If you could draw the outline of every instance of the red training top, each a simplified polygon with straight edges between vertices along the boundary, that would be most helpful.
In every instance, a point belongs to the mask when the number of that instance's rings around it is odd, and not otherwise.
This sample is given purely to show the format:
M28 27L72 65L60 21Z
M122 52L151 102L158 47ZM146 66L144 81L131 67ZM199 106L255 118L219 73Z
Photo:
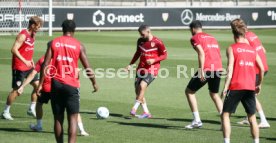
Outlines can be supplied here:
M26 39L25 40L22 44L20 48L18 50L19 52L26 60L31 61L33 59L34 45L35 39L28 33L27 29L25 29L21 31L18 35L22 34L25 35ZM13 70L26 71L31 69L33 67L28 67L15 55L13 55L12 60L12 68Z
M265 72L266 71L268 71L268 66L267 62L266 55L261 42L256 34L252 32L248 31L249 32L246 32L245 36L249 43L251 47L253 47L257 52L259 56L260 57L263 64ZM256 66L256 74L259 74L260 72L258 66Z
M193 47L195 47L199 45L201 46L204 52L205 56L205 60L203 70L206 71L221 71L222 69L222 63L220 51L220 48L216 39L212 36L206 33L202 32L194 35L191 39L191 43Z
M252 49L253 48L249 45L245 43L235 43L237 44L232 44L231 47L233 52L234 58L234 64L233 73L231 81L229 88L229 90L255 90L255 86L256 74L255 70L256 62L256 50Z
M153 75L156 76L158 75L158 71L160 68L160 61L165 60L167 57L167 51L162 41L156 37L153 37L153 39L149 41L147 41L141 38L138 39L137 44L137 50L130 64L134 64L139 57L140 57L140 61L138 66L137 69L137 73L142 74L148 74L148 73ZM155 61L152 65L148 65L146 61L150 59L154 59Z
M76 39L70 36L62 36L57 38L56 38L52 41L51 46L53 56L52 57L52 64L56 69L56 74L53 78L58 81L64 84L65 84L78 88L80 87L80 83L78 77L78 61L80 54L81 47L81 43Z
M45 92L51 92L51 77L50 79L49 74L46 74L42 87L44 88L42 90ZM42 68L42 67L44 64L44 56L43 56L36 62L35 69L39 74L41 72Z

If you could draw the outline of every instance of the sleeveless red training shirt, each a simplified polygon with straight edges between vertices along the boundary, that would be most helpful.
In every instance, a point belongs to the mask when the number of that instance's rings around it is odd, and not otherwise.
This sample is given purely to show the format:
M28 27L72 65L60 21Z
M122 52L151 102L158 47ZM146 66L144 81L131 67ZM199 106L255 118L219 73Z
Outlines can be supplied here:
M191 43L193 47L200 45L204 51L205 55L205 60L203 70L206 71L221 71L222 69L222 63L220 51L220 48L216 39L212 36L203 32L202 33L198 33L194 35L191 39Z
M234 64L233 73L230 85L229 90L255 90L255 86L256 74L255 70L256 62L256 50L254 49L249 45L245 43L237 43L231 45L234 57Z
M78 66L78 61L80 53L81 45L81 43L76 39L72 37L68 36L63 36L56 38L52 41L51 45L53 57L52 55L52 64L56 69L56 74L54 77L54 79L64 84L79 88L80 87L80 83L78 77L78 71L79 73Z
M42 90L45 92L51 92L51 78L47 76L45 78L42 86L43 88ZM42 71L42 67L44 64L44 56L43 56L36 62L35 69L33 69L37 71L37 73L41 73L42 75L41 71L42 73L41 69ZM50 64L51 66L51 63Z
M33 57L34 48L34 44L35 40L28 32L27 29L22 30L19 34L19 35L22 34L26 36L26 38L24 42L23 42L21 46L18 50L19 52L26 60L31 61ZM26 66L21 60L14 55L13 54L12 61L12 69L22 71L26 71L31 69L31 68Z
M268 71L268 66L265 52L263 48L262 49L262 44L258 37L255 33L249 31L247 32L246 32L245 36L248 41L249 41L250 46L254 48L254 50L255 48L257 52L262 61L264 68L265 71ZM258 66L256 66L256 74L260 74L258 73L260 72Z

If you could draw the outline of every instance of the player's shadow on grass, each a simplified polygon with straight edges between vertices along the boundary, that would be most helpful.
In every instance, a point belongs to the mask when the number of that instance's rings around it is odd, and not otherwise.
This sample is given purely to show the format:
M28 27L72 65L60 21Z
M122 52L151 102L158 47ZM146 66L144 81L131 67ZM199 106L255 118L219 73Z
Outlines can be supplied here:
M276 138L266 137L260 137L260 138L271 141L276 142Z
M0 128L0 131L13 132L23 132L36 133L48 133L53 134L53 132L49 132L45 131L37 132L30 130L26 130L15 128Z
M78 113L83 114L96 114L96 112L92 111L81 111Z
M247 116L245 114L244 116L238 115L232 115L231 117L242 119L243 119ZM269 121L276 121L276 118L268 117L265 118ZM258 116L257 119L260 119Z
M178 130L182 130L185 128L177 126L163 125L158 124L146 123L132 123L122 122L114 121L110 121L108 122L115 123L116 123L120 125L130 126L143 127L153 128L168 129Z
M189 122L189 124L192 120L193 119L189 119L177 118L170 118L166 120L171 121L176 121L185 122ZM204 123L215 124L219 125L222 123L220 121L210 120L203 119L205 120L200 120Z

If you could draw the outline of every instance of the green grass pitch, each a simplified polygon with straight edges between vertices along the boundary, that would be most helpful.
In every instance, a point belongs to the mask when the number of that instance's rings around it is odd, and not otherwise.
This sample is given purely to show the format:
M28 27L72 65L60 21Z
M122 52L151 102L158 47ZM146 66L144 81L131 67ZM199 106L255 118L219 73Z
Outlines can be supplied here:
M210 97L206 86L197 93L200 115L204 124L203 129L187 130L183 127L192 121L192 115L185 96L184 95L184 90L190 78L176 78L177 74L177 65L186 65L190 74L190 68L197 68L197 55L190 45L190 33L187 29L174 31L153 31L153 34L163 40L168 50L168 59L161 64L162 67L169 69L170 73L168 78L158 78L151 84L147 91L146 96L149 108L153 115L153 119L147 119L127 118L130 110L134 102L134 78L105 78L97 79L100 89L98 93L92 94L92 87L89 80L81 76L81 107L80 109L85 129L92 135L88 137L78 137L77 142L84 143L160 143L216 143L224 141L220 129L220 118ZM130 61L136 49L136 41L139 35L136 31L116 31L94 32L76 32L75 37L79 39L86 46L90 64L95 68L113 68L117 69L125 67ZM26 113L30 99L31 88L29 85L22 96L18 97L16 101L11 108L11 113L15 120L11 121L0 119L0 143L32 143L36 142L43 143L51 143L55 142L53 131L53 119L50 104L44 104L43 131L39 133L30 131L29 124L37 121L33 118L29 117ZM276 114L275 110L276 104L276 73L276 29L265 29L263 30L253 30L259 37L267 50L267 55L268 63L270 68L263 85L262 92L259 98L263 106L266 115L272 128L260 130L260 142L276 142ZM10 49L16 36L0 36L0 111L3 110L7 96L11 89L11 56ZM247 143L252 141L248 126L242 126L235 123L241 120L245 113L243 108L240 103L236 113L231 117L232 129L231 141L234 143ZM225 50L233 41L233 37L230 30L208 30L207 32L215 36L220 44L224 67L226 67L226 61ZM45 53L47 41L53 38L61 35L61 33L54 33L54 37L42 36L37 36L36 41L34 59L36 60ZM111 114L109 118L105 120L97 120L95 113L96 109L101 106L105 106L110 110ZM64 122L65 136L65 142L67 139L67 121ZM221 84L221 89L224 82L223 78Z

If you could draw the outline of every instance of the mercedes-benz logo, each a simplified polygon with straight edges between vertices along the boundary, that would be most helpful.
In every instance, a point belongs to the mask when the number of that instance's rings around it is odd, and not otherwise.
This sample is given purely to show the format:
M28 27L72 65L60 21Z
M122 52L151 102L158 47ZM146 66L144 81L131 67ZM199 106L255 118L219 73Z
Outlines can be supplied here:
M186 9L182 12L181 16L181 20L184 25L189 25L193 20L193 14L191 10L190 9Z

